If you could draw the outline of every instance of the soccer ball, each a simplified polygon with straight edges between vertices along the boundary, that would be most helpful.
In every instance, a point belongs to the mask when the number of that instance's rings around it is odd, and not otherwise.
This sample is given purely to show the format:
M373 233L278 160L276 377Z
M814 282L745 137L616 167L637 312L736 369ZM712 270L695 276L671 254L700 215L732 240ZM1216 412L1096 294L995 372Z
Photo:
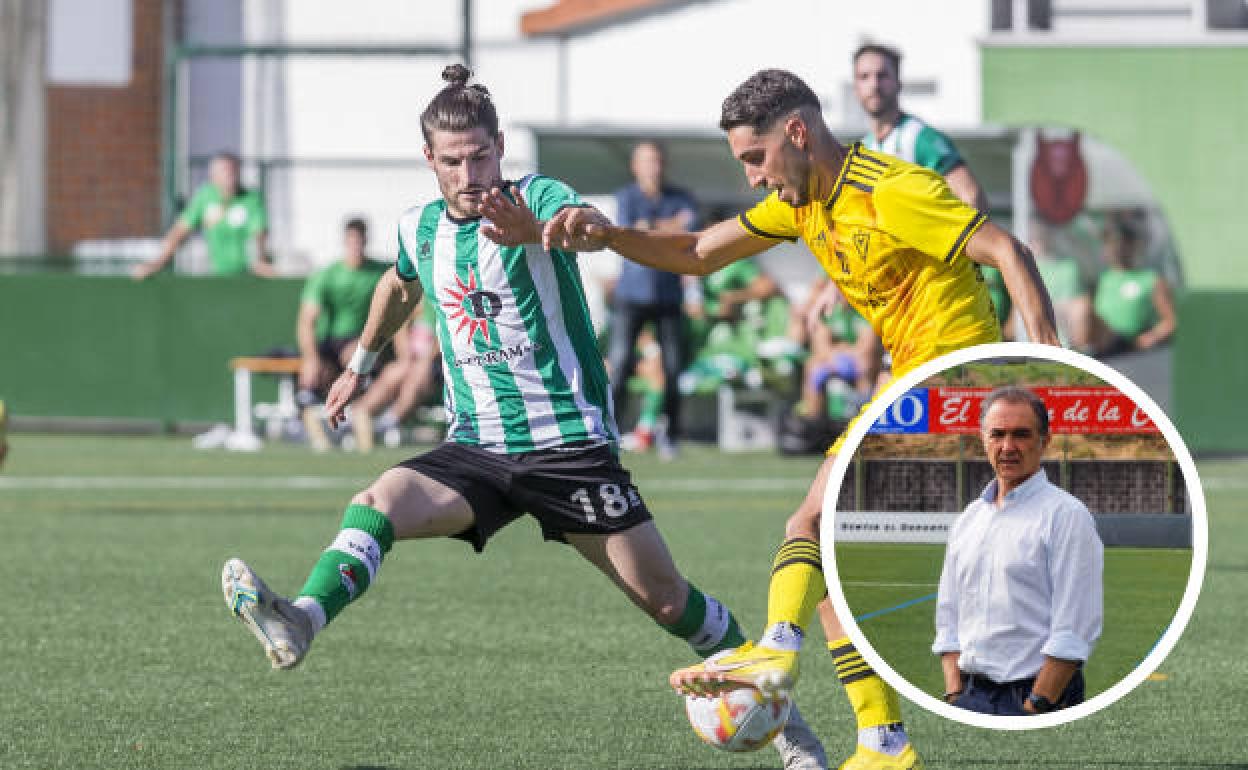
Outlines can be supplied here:
M686 713L692 728L704 742L719 749L732 752L754 751L770 743L786 724L791 706L791 699L785 694L781 693L773 697L767 697L753 687L742 687L724 691L716 696L685 696Z

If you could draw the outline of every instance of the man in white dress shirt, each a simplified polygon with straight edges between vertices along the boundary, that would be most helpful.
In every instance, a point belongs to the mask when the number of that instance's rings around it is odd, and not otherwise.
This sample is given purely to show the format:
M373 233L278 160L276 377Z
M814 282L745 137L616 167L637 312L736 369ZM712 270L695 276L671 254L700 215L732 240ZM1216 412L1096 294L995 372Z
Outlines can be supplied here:
M947 702L977 712L1000 715L1038 714L1078 704L1084 697L1083 667L1101 633L1103 613L1102 586L1103 548L1092 517L1082 502L1049 482L1040 462L1050 439L1048 412L1041 398L1025 388L1003 386L986 396L981 411L981 438L996 477L956 521L951 530L938 591L934 653L941 655Z

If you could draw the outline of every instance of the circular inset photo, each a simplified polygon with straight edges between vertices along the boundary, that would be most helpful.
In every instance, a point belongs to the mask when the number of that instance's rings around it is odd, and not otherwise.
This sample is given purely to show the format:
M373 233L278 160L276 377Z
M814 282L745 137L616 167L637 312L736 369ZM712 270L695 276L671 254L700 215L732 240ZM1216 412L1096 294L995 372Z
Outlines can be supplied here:
M1191 614L1203 576L1208 538L1204 502L1192 458L1165 414L1136 385L1100 362L1060 348L1017 343L979 346L934 360L891 385L847 436L825 499L822 539L830 595L850 637L870 664L907 698L943 716L985 728L1025 729L1066 723L1111 704L1150 676L1175 644Z

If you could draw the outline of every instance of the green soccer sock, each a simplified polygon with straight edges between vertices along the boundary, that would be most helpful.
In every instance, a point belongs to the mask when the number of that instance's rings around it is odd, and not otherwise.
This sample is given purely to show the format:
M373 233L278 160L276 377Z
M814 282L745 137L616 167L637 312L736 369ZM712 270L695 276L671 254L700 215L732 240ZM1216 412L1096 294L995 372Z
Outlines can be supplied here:
M712 596L703 593L690 582L686 606L680 618L673 624L661 626L669 633L688 642L698 655L706 657L723 650L736 648L744 643L745 639L735 618L729 610Z
M389 552L395 539L392 524L386 516L374 508L360 504L351 504L346 509L340 531L313 568L296 601L297 605L304 604L304 600L311 599L323 610L325 623L332 621L346 606L364 593L375 578L385 554Z
M663 412L664 402L664 394L661 389L657 389L648 384L642 395L640 406L640 412L637 422L637 427L649 430L653 430L659 416Z

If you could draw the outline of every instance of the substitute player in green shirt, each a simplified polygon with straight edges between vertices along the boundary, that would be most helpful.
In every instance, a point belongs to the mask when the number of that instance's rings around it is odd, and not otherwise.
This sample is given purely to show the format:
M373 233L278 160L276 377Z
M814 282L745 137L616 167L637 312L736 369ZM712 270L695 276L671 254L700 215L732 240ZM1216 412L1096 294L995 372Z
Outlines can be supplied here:
M319 396L347 365L367 320L372 297L378 282L389 267L366 257L367 225L362 219L354 218L345 224L343 258L315 272L307 279L302 294L296 326L296 333L301 361L298 399L310 443L316 450L329 449L329 440L320 422ZM397 335L396 352L403 355L406 339L405 335Z
M240 181L240 161L233 153L221 152L213 157L209 166L209 181L198 188L187 206L163 239L159 255L153 260L135 266L131 277L142 280L165 268L172 260L177 250L190 234L197 231L201 232L206 244L214 275L238 275L251 272L264 277L273 277L276 273L266 256L267 220L263 198L259 191L242 187ZM249 255L249 243L253 246Z
M239 558L224 565L221 584L228 609L253 632L275 668L292 668L304 659L315 636L371 585L396 540L456 537L480 552L497 532L526 513L536 519L545 539L571 545L668 633L687 642L698 654L707 655L745 643L736 620L720 602L691 585L678 570L644 500L614 450L618 440L604 364L597 347L574 252L542 248L540 221L582 204L574 191L557 180L533 174L509 184L500 175L504 143L494 105L485 87L467 84L470 72L454 64L442 73L448 83L421 114L425 156L437 177L441 198L412 208L400 218L398 261L377 286L369 317L349 365L331 389L325 408L332 426L340 421L382 346L397 332L426 292L434 302L436 332L442 349L448 431L446 442L387 471L350 500L339 533L317 559L301 591L290 601L276 594ZM818 767L817 741L800 720L792 718L781 738L786 767L798 766L799 753L811 760L802 767ZM448 633L437 607L461 600L451 595L431 598L419 624L440 640ZM483 201L503 188L512 198L513 208L495 221L483 219ZM576 629L551 628L554 649L576 635ZM508 629L493 628L498 656L506 658ZM376 656L367 645L354 652L362 660ZM374 669L383 677L389 664L377 662ZM502 245L503 232L520 235Z

